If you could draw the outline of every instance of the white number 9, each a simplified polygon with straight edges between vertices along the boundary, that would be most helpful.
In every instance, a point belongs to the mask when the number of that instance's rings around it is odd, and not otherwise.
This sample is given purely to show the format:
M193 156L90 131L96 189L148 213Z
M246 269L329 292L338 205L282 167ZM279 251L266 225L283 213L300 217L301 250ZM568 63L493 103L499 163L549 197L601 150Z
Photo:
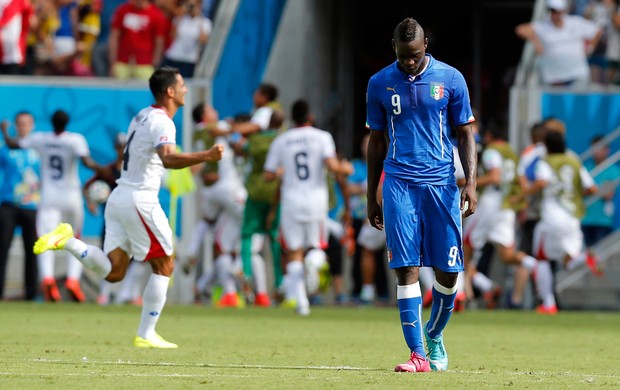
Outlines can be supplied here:
M402 112L401 109L400 97L398 94L394 94L393 96L392 94L391 100L392 104L395 108L393 109L393 113L396 115L400 114Z
M455 266L458 258L459 253L458 248L457 246L453 246L450 248L449 255L450 259L448 262L448 266L452 267Z

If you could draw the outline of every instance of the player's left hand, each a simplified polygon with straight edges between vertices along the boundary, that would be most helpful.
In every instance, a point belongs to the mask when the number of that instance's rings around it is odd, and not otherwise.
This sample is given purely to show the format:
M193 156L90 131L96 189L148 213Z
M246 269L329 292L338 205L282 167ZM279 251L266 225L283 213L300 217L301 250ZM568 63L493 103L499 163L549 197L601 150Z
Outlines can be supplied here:
M368 218L371 225L375 228L382 231L384 227L383 222L383 216L382 207L378 203L374 202L369 202L367 206Z
M467 183L461 193L460 206L461 210L463 213L463 219L475 213L477 206L477 197L475 187L475 183Z

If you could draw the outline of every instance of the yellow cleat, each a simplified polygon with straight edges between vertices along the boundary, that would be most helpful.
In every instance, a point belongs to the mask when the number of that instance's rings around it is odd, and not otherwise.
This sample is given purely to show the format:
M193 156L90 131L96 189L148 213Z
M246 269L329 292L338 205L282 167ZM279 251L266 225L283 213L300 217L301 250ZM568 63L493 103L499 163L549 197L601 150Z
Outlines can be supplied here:
M159 335L156 332L153 337L149 339L145 339L139 336L136 336L133 342L133 346L139 348L156 348L169 349L178 348L178 344L171 343L165 340Z
M297 303L296 299L287 299L283 301L280 306L283 308L288 309L296 309L297 305Z
M66 223L61 223L52 231L40 237L35 243L33 248L33 252L37 255L49 250L58 250L63 249L66 243L70 238L74 237L72 226Z

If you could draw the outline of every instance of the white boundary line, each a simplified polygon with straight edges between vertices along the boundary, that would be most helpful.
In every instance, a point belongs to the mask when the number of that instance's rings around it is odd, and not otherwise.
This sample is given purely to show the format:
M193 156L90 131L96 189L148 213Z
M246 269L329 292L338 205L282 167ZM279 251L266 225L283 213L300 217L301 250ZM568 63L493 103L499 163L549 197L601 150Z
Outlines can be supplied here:
M161 362L152 362L126 361L119 359L116 361L101 361L91 360L84 356L80 361L38 358L27 360L36 363L65 364L82 364L122 366L143 366L205 368L234 369L281 370L312 370L335 371L392 371L391 369L385 368L353 367L354 366L298 366L264 365L226 364L204 363L187 363ZM620 379L620 374L611 373L605 374L562 372L511 371L505 372L453 370L448 370L447 373L457 373L475 375L530 375L545 376L552 375L568 377L581 378L586 381L592 378L608 378L612 379L616 378ZM155 376L184 377L200 377L207 375L195 374L158 374ZM0 376L9 375L17 375L13 373L0 372ZM147 374L129 374L135 376L150 376ZM80 374L66 374L78 376Z

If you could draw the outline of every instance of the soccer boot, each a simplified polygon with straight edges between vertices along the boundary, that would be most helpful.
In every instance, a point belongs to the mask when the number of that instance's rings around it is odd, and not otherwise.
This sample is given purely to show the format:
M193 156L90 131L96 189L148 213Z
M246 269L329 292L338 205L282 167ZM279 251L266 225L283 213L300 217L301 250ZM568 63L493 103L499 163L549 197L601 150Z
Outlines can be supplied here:
M63 249L67 241L74 236L73 230L70 224L65 223L61 223L52 231L40 237L35 243L33 248L33 252L37 255L49 250L58 250Z
M586 257L586 264L589 268L592 273L597 277L602 277L603 275L603 270L599 263L598 257L592 252L588 250Z
M559 312L556 305L549 306L539 305L536 310L538 314L549 315L555 315Z
M156 332L151 338L145 339L139 336L134 337L133 346L139 348L158 348L167 349L178 348L178 344L171 343L165 340L159 335Z
M424 356L421 356L414 352L412 352L409 360L405 363L397 365L394 369L395 372L430 372L431 370L429 363Z
M447 370L448 366L448 356L445 350L443 342L443 337L444 336L440 335L432 339L428 334L427 326L424 326L424 334L426 343L427 351L427 356L429 361L430 367L433 371L443 371Z
M255 298L254 305L260 307L270 307L271 305L271 301L269 297L266 293L258 293Z
M65 285L66 288L71 297L74 301L82 303L86 301L86 297L81 288L78 280L71 278L67 278Z
M61 295L57 287L56 282L53 278L50 277L43 279L41 287L45 301L54 302L58 302L62 300Z
M228 293L224 295L223 295L220 301L218 302L217 302L216 306L220 308L235 308L240 307L240 301L239 297L237 293Z

